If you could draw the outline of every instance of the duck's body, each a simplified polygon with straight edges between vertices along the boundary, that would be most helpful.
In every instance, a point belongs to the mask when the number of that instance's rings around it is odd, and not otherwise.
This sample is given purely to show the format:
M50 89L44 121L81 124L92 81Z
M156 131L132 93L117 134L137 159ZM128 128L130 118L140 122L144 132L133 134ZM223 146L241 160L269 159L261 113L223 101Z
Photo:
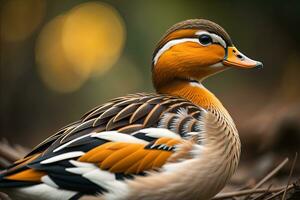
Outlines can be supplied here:
M227 49L232 45L229 37L223 29L215 24L206 20L189 20L174 26L168 31L159 44L153 58L153 81L158 94L135 94L117 98L90 111L79 121L64 128L37 147L28 155L0 175L0 186L17 199L77 199L84 195L94 195L103 200L172 200L176 199L195 200L205 200L211 198L222 189L237 167L240 155L240 142L236 128L232 119L219 100L196 80L201 80L208 76L227 68L225 64L233 61L227 58L230 54ZM205 39L203 49L196 49L196 44L194 36L200 37L203 32L211 38L211 48ZM253 67L258 64L246 57L238 64ZM202 59L197 59L197 51L201 51ZM208 55L208 48L216 53ZM186 59L180 56L185 54Z

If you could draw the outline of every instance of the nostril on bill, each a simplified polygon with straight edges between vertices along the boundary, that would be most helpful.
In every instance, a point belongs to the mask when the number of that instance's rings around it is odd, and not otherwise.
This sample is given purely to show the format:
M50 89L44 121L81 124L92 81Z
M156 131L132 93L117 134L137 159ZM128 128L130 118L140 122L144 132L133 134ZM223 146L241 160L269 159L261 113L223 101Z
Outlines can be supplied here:
M237 56L240 60L244 60L244 57L242 55L238 54Z

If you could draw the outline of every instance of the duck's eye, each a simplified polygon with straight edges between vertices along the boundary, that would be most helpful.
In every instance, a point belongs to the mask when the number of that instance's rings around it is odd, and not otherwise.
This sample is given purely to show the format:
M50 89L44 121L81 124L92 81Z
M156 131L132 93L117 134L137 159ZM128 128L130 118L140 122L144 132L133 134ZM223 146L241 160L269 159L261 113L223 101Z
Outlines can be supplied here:
M208 35L204 34L199 36L199 41L201 44L206 46L212 43L213 41L211 37Z

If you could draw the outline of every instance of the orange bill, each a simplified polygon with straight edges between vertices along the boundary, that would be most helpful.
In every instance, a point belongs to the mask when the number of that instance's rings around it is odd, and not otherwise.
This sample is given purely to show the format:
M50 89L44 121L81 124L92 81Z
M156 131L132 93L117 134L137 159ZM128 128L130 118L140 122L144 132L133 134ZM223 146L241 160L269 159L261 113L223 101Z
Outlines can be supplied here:
M223 62L223 63L225 66L243 68L252 68L256 67L261 68L263 67L263 64L261 62L253 60L249 58L240 52L238 50L236 47L232 46L227 48L227 54L224 59Z

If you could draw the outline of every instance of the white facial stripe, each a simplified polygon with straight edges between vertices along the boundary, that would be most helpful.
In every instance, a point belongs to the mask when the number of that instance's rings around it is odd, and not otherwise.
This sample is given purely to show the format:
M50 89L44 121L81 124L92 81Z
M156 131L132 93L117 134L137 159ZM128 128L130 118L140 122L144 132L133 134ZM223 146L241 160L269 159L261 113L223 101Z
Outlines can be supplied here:
M179 39L175 39L168 42L160 49L159 50L156 54L153 61L155 66L157 62L161 55L169 49L174 46L181 43L188 42L194 42L198 44L201 44L198 38L183 38ZM203 34L210 35L214 43L218 43L222 45L225 49L226 47L226 42L219 36L213 33L210 33L206 31L199 31L194 34L198 36L199 36Z
M218 43L220 43L225 49L226 47L226 42L219 36L213 33L210 33L206 31L200 31L196 32L197 33L195 34L199 36L205 34L211 36L211 37L213 41L213 42Z
M194 42L198 44L200 44L199 40L197 39L199 38L185 38L181 39L175 39L168 42L157 52L155 56L153 62L154 60L154 64L155 66L160 56L169 49L173 46L174 46L181 43L188 42Z

